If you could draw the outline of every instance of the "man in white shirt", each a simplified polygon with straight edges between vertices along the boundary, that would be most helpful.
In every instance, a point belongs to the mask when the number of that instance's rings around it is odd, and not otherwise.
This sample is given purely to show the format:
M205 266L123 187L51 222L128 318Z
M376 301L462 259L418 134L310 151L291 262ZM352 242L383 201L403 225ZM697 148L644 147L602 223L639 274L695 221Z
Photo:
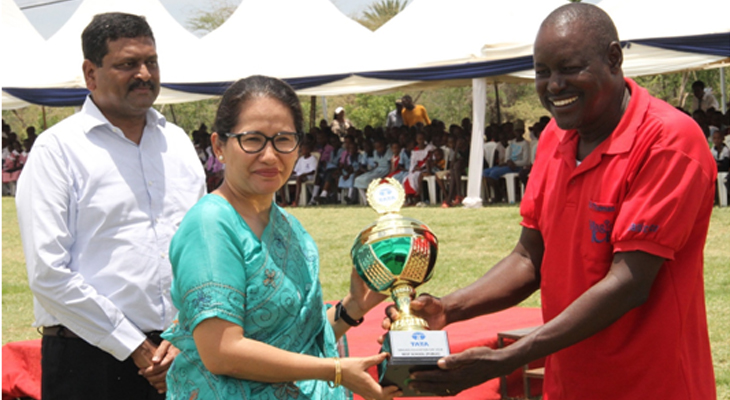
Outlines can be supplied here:
M42 396L44 400L67 399L164 399L166 372L178 351L158 335L171 323L176 313L170 298L171 268L168 258L169 243L184 214L205 192L204 173L191 141L182 129L167 122L163 116L151 107L160 90L160 79L154 35L143 17L119 13L96 15L82 34L84 56L83 69L87 87L91 93L80 112L59 123L38 137L19 182L16 201L30 287L34 295L35 325L42 329Z
M402 115L403 106L402 101L399 99L395 101L396 109L389 112L386 119L386 129L392 129L397 128L403 126L403 122Z
M711 88L706 88L704 82L697 80L692 85L693 95L692 102L692 106L691 113L699 109L705 112L709 109L713 107L716 111L719 107L719 103L712 93Z
M519 173L526 166L530 164L530 151L529 142L525 141L524 136L525 130L524 125L524 121L518 120L514 125L514 133L515 137L505 148L504 154L500 152L500 161L499 165L489 168L483 169L483 176L488 187L493 187L495 192L495 197L489 202L500 202L504 197L504 192L498 182L501 177L508 173Z

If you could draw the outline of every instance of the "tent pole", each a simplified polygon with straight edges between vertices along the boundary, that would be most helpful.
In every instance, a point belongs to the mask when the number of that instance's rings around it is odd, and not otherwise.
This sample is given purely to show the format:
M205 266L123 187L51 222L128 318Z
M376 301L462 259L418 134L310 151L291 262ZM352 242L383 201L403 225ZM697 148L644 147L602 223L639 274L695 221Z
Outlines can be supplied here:
M310 130L316 126L316 120L315 122L316 116L316 96L310 96Z
M724 115L727 111L727 91L725 77L725 71L726 67L721 67L720 70L721 93L722 97L722 101L721 106L722 112Z
M174 110L174 108L172 104L170 104L170 108L171 114L173 118L173 122L176 126L177 125L176 116Z
M501 124L501 114L500 103L499 94L498 83L495 79L494 84L496 101L495 99L496 106L497 118L497 124Z
M484 141L483 137L484 133L486 108L486 94L488 86L486 78L472 79L472 98L473 118L470 149L470 156L468 162L468 177L466 197L463 202L464 207L469 208L482 208L481 190L483 165L483 147Z
M47 125L46 112L45 106L42 106L43 125L43 130L45 130L47 129Z
M329 122L328 118L327 105L327 100L325 96L322 96L322 105L323 119L324 119Z

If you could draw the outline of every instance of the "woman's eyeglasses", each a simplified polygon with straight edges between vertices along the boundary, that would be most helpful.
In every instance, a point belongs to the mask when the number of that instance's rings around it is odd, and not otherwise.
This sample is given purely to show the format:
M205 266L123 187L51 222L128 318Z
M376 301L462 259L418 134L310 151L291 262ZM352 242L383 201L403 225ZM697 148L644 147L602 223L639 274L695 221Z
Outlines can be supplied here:
M292 132L278 132L273 136L269 137L258 131L250 131L241 133L224 133L228 138L236 138L242 150L247 153L257 153L263 150L270 140L274 149L280 153L287 154L292 152L297 149L301 139L301 134Z

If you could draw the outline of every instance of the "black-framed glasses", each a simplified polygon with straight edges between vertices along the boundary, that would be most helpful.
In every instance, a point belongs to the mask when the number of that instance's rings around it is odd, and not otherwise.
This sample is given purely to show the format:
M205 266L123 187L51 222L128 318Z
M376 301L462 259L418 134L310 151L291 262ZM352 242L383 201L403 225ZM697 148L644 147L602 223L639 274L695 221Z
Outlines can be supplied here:
M224 133L228 138L236 138L242 150L247 153L257 153L263 150L270 140L274 149L280 153L287 154L296 150L300 142L302 135L294 132L279 132L274 135L269 137L258 131L249 131L241 133Z

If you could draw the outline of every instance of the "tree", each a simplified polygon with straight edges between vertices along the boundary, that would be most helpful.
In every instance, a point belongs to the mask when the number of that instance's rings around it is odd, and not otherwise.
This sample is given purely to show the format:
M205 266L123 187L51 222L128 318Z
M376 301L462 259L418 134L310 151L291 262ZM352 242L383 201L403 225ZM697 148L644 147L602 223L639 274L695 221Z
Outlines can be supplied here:
M362 17L355 18L355 20L372 31L376 30L404 9L405 9L408 0L381 0L378 2L370 5L363 13Z
M223 24L236 10L241 1L231 0L212 0L208 2L208 9L197 9L193 12L194 16L188 19L186 23L186 28L191 31L202 36L214 30Z

